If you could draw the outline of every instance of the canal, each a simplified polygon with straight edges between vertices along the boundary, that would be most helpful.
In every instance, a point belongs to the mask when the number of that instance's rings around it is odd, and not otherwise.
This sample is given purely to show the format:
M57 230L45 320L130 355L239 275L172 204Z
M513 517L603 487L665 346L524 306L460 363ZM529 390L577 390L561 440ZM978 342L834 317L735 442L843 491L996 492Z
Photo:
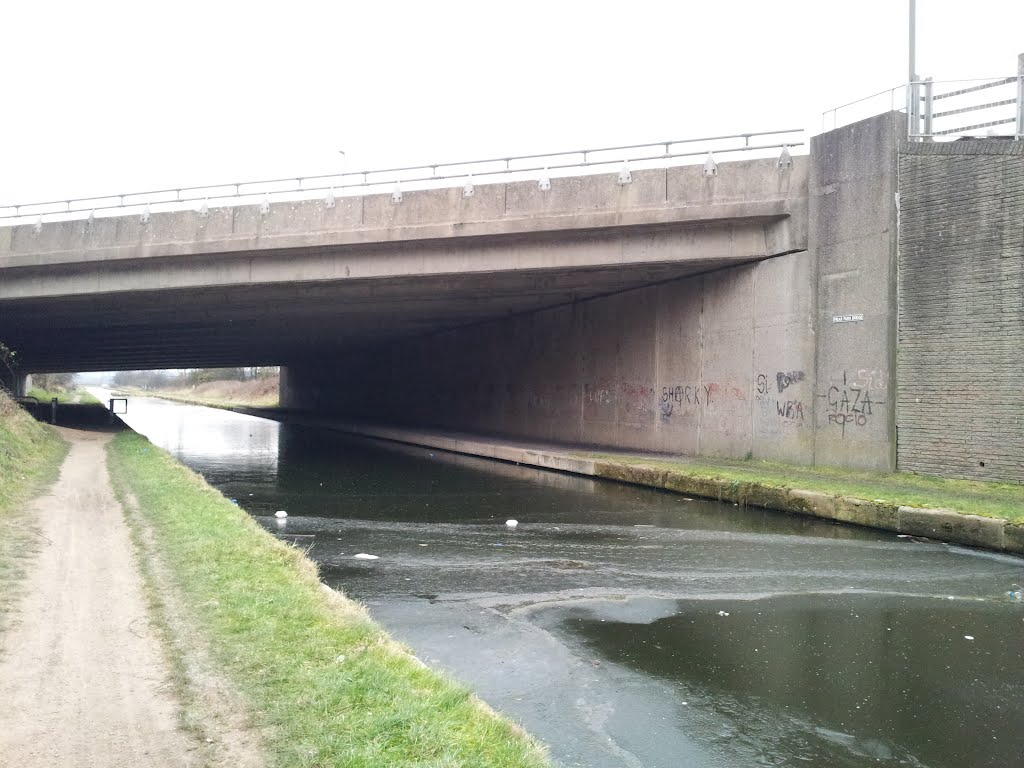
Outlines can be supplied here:
M548 744L553 758L562 766L716 766L1024 766L1024 604L1009 594L1024 584L1024 559L890 534L456 455L345 436L339 433L147 398L131 398L125 420L241 505L271 532L305 549L320 567L325 583L366 604L375 618L426 662L457 677Z

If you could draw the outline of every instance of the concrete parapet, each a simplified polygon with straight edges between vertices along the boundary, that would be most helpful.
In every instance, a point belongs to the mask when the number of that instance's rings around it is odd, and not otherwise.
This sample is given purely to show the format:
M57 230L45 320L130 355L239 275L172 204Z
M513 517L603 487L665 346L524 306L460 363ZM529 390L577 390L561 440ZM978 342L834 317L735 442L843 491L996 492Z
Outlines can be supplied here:
M214 209L204 214L194 211L155 212L144 222L138 214L106 218L44 223L38 232L33 223L0 228L0 268L103 262L221 254L266 253L302 249L324 249L392 243L475 238L673 224L697 225L732 220L788 223L779 227L767 226L772 247L784 252L806 248L807 158L796 157L791 168L780 170L772 160L751 160L721 163L718 177L704 178L698 166L635 171L632 184L618 185L615 173L553 179L551 190L541 191L535 181L477 185L473 197L464 197L461 188L406 191L400 204L392 202L390 193L338 198L330 209L322 200L272 203L264 213L258 204Z

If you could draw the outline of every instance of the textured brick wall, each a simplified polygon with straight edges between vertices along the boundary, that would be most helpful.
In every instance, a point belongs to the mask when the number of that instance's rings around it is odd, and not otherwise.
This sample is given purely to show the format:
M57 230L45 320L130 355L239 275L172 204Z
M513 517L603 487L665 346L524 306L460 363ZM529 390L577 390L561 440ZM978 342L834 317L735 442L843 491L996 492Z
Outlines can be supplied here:
M956 477L1024 483L1024 142L974 140L952 143L903 145L900 156L899 317L897 364L898 467L902 470Z

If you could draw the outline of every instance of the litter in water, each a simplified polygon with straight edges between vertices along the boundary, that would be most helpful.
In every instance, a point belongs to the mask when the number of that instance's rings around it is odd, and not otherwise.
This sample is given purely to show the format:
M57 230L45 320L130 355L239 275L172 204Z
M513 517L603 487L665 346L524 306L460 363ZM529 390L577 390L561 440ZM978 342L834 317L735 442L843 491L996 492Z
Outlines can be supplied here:
M354 559L367 560L374 560L379 559L379 556L374 555L365 553L358 553L353 556Z

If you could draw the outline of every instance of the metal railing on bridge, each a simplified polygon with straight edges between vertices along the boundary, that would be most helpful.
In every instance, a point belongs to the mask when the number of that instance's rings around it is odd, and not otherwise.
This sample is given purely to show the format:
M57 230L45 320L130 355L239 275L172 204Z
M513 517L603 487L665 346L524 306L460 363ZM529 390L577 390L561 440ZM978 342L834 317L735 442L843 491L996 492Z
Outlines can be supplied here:
M1018 74L1004 77L938 81L930 79L916 80L888 89L826 111L822 115L822 131L829 130L890 110L900 110L908 115L908 139L914 141L948 140L971 136L997 136L1024 141L1024 54L1018 59Z
M0 206L0 225L16 225L34 217L36 223L138 213L147 219L150 212L196 209L205 214L212 208L252 204L256 198L265 211L271 202L322 199L331 208L337 196L359 196L386 186L394 187L393 200L401 201L401 190L463 186L464 195L472 196L474 182L538 180L542 187L554 177L605 173L620 168L620 180L634 170L682 165L704 159L705 167L713 167L713 155L748 153L760 157L772 152L788 158L788 149L804 146L803 129L788 129L585 149L371 170L164 189Z

